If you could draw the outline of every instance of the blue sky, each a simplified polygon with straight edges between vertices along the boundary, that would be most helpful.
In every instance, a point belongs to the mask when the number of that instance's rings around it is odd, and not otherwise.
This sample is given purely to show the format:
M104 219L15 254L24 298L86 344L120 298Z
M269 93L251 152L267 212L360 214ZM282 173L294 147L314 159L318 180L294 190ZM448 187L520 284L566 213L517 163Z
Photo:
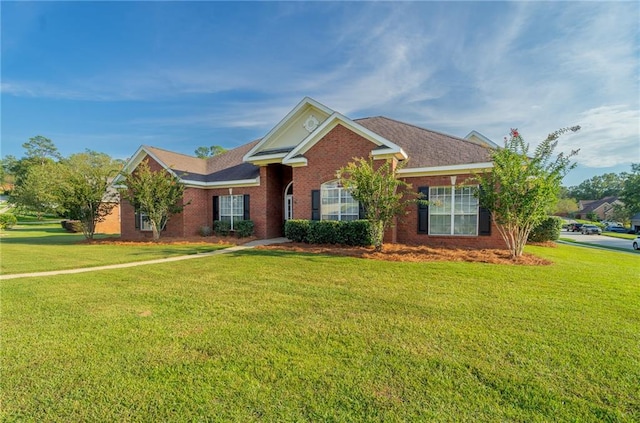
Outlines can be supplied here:
M561 138L559 151L582 150L576 159L579 165L564 181L570 186L605 172L629 171L631 162L640 162L640 7L638 2L426 2L422 3L254 2L1 2L1 155L23 156L22 144L37 134L51 138L64 156L90 148L122 159L131 156L142 143L191 155L198 146L221 145L230 149L265 135L306 95L352 118L382 115L462 137L474 129L500 144L510 128L516 128L533 145L557 128L579 124L583 129L577 134Z

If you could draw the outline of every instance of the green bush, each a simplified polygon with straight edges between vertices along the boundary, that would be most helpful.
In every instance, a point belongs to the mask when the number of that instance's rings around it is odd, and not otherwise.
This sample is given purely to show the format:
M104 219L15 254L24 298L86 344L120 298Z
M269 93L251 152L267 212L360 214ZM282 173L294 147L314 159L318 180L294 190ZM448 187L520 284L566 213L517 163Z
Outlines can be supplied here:
M230 222L224 221L215 221L214 224L214 233L218 236L228 236L230 232L231 229Z
M560 217L550 216L532 230L528 237L528 241L535 242L540 242L553 241L559 239L563 221Z
M17 219L14 214L8 213L2 213L4 214L0 214L0 229L10 229L17 224Z
M211 236L213 233L213 229L209 226L204 225L206 226L201 226L198 232L199 232L200 236L205 237Z
M254 229L254 222L251 220L243 220L235 223L235 232L237 237L240 238L249 237L253 235Z
M284 231L285 237L289 239L294 242L302 242L307 243L309 242L307 237L309 228L310 222L309 220L296 219L294 220L287 220L285 223L285 229Z
M82 232L82 224L80 221L76 220L64 220L60 222L62 223L61 224L64 229L69 232L74 233Z
M290 220L285 223L285 236L295 242L303 242L315 244L340 244L356 246L367 246L372 244L369 224L367 220L346 221L320 221L298 220Z

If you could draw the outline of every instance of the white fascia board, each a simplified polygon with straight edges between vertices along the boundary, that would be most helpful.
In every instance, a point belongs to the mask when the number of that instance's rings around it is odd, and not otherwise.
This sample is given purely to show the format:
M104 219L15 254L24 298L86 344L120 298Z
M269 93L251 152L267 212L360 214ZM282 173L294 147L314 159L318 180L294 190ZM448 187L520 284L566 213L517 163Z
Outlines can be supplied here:
M378 149L372 152L371 156L375 159L384 159L395 158L399 160L406 160L408 156L401 147L399 150L388 148L383 149Z
M304 97L280 122L263 137L261 141L242 157L244 162L251 162L251 156L260 150L270 139L270 138L289 122L299 111L309 105L315 107L329 115L330 115L334 112L326 106L309 97Z
M258 178L252 179L227 181L205 182L184 180L185 187L210 189L219 188L246 187L252 187L260 185L260 177L256 177Z
M398 156L403 159L407 158L406 153L397 145L337 112L335 112L325 120L316 130L311 133L283 159L283 164L287 164L294 163L294 157L298 155L303 154L311 148L335 127L339 124L343 124L347 128L372 142L378 146L385 146L386 148L377 153L372 153L372 156L388 154L393 154Z
M251 157L244 156L243 161L258 165L268 164L275 163L281 163L283 158L288 154L286 153L278 153L276 154L262 155Z
M454 165L429 167L417 168L406 168L398 170L397 175L404 177L435 176L461 174L486 170L493 168L493 162L483 162L481 163L477 163Z

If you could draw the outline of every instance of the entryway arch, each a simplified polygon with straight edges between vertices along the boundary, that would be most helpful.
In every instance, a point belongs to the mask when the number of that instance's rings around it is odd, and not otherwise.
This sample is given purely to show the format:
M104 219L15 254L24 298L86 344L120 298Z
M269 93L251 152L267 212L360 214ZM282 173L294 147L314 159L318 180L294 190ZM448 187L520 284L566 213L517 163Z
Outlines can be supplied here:
M293 180L285 187L284 198L284 219L285 221L293 219Z

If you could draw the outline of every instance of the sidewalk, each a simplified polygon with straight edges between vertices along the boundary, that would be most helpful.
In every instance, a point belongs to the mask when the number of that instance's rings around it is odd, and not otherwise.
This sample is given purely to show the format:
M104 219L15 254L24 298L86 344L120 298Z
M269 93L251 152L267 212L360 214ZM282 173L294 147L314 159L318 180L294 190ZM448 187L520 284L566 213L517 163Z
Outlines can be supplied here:
M205 253L187 255L135 262L84 268L60 270L40 272L17 274L0 275L0 280L4 280L31 277L39 277L59 275L83 273L88 272L126 268L147 265L208 257L235 252L253 248L257 246L276 244L290 242L286 237L270 239L253 241L243 245L228 248Z

